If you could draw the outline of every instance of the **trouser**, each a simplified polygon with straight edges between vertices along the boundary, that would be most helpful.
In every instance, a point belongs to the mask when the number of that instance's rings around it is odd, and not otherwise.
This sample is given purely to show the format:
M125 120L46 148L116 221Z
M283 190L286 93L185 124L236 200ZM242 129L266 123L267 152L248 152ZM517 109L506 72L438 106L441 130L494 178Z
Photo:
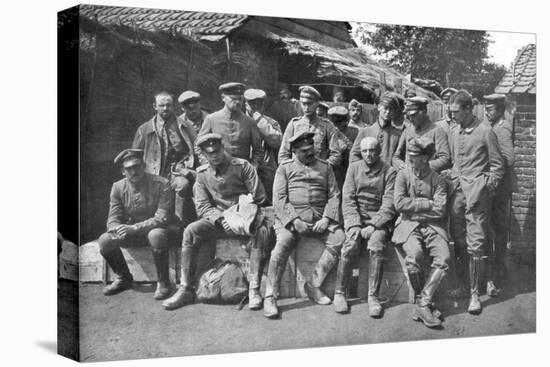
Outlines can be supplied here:
M493 199L490 214L490 240L488 243L488 275L487 273L488 279L493 280L504 271L505 265L504 261L507 247L510 221L510 194L506 193L499 194Z
M194 181L191 176L178 176L172 175L170 178L171 187L175 190L175 203L174 210L175 214L180 220L183 226L184 227L197 220L196 209L193 200L193 195L192 190Z
M271 167L259 166L258 169L258 176L265 190L266 196L270 203L272 202L272 193L274 181L275 174L277 167ZM262 163L269 164L264 162Z
M427 225L423 225L416 228L409 236L406 242L402 244L402 248L406 255L405 262L410 281L415 293L415 297L420 297L419 305L424 306L429 305L434 294L450 266L451 259L447 240L431 227ZM425 258L424 248L428 250L428 254L433 260L431 264L432 271L428 278L428 282L424 284L423 270Z
M487 255L487 246L489 235L489 214L490 202L488 196L482 196L476 205L470 208L466 204L466 199L462 190L459 186L452 195L450 211L451 223L451 233L455 243L456 270L458 280L464 284L468 284L468 269L469 263L468 256L475 258L481 258Z
M211 222L205 219L200 219L186 226L183 234L182 251L182 272L181 285L188 289L194 288L195 281L194 276L196 267L198 251L202 243L213 241L220 237L230 235L226 233L224 229L211 223ZM255 236L251 238L250 245L250 257L249 288L259 288L263 269L263 265L269 252L270 240L269 230L264 223L258 227Z
M369 269L369 273L374 274L372 276L381 275L381 262L387 243L389 235L387 228L382 229L377 229L371 234L370 238L366 241L362 238L359 232L356 234L355 238L347 234L346 235L346 239L342 247L340 261L339 261L335 291L341 293L345 293L351 269L350 269L352 261L359 256L361 245L366 242L367 248L370 258L376 257L380 259L380 263L372 261L369 262L369 266L380 266L379 270L375 272L376 269ZM369 287L369 295L375 295L370 293L372 291L376 293L376 287Z
M280 223L276 223L275 227L276 241L274 249L271 253L271 257L269 265L267 283L265 295L267 297L272 296L276 298L279 296L279 292L280 282L285 269L288 258L296 246L300 235L285 228ZM304 235L318 238L325 243L325 251L320 258L331 257L337 260L343 244L345 240L345 234L342 229L337 227L333 231L327 230L322 234L310 233ZM322 283L322 279L312 282L314 287L320 287L319 281Z

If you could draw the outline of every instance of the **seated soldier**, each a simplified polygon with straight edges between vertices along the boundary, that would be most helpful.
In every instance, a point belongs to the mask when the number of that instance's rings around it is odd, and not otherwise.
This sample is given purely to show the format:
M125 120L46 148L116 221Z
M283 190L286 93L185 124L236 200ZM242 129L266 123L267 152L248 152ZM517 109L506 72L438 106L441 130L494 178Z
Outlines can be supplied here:
M380 287L382 276L383 253L389 239L389 228L394 218L393 194L396 171L380 160L380 145L377 139L372 137L366 137L361 142L361 153L364 160L353 162L349 167L343 189L342 209L346 234L346 241L343 246L340 262L338 268L334 301L335 311L339 313L346 313L349 309L346 299L345 294L350 273L350 265L354 258L358 256L361 244L366 243L369 254L369 280L368 295L369 317L380 317L382 313L382 307L378 298L378 292Z
M101 235L98 240L101 254L116 275L114 282L104 288L103 292L106 296L116 294L132 287L133 279L122 253L120 246L147 242L152 248L154 261L157 272L158 280L154 298L158 300L168 297L170 292L168 245L170 241L175 241L179 232L179 227L173 214L174 206L174 192L171 188L168 179L145 172L145 164L143 160L143 150L137 149L126 149L115 158L114 163L122 165L122 174L126 177L113 184L110 196L110 206L107 224L107 232Z
M195 205L199 219L186 227L183 235L182 252L182 270L181 285L175 294L162 305L169 311L193 303L195 296L194 288L195 282L194 278L197 259L197 253L203 241L214 240L220 237L235 234L230 223L224 216L224 211L238 203L241 195L251 194L255 204L262 204L266 201L264 189L252 164L243 159L233 158L226 152L222 143L222 135L215 133L210 133L200 136L197 140L197 144L208 163L197 168L197 178L194 188ZM249 309L260 309L262 305L262 299L259 291L261 276L263 272L264 253L268 252L262 247L268 245L268 230L263 222L258 225L253 239L250 254L249 295Z
M264 305L264 315L270 319L279 316L276 301L282 276L285 270L287 260L297 243L300 236L316 236L326 243L326 247L316 265L310 281L306 282L304 288L309 297L317 303L324 305L330 304L331 300L320 289L327 275L336 264L345 236L340 226L339 206L340 202L340 192L331 166L325 161L316 158L314 147L314 132L303 131L291 137L289 141L294 157L283 161L276 172L273 190L273 200L276 218L274 227L277 239L275 247L271 253Z
M445 181L434 171L430 167L430 159L436 150L433 141L422 138L416 138L409 141L407 146L409 166L398 172L396 179L394 191L394 204L397 211L401 214L397 222L392 240L397 246L401 246L406 256L405 261L410 282L415 292L416 306L412 316L414 320L420 320L428 327L436 327L441 325L440 312L433 309L432 298L449 268L450 258L447 233L445 229L447 194ZM426 283L423 282L423 271L424 249L428 250L429 256L433 258L431 266L432 270Z

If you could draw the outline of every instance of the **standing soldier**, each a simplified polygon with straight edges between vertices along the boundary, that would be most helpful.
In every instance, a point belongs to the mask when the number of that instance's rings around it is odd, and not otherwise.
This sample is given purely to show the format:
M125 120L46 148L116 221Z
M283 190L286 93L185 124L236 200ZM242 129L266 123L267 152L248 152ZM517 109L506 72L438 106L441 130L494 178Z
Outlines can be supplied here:
M435 153L431 158L429 163L431 169L438 173L450 166L450 154L447 136L443 130L432 122L427 113L427 108L428 100L419 96L407 99L406 108L407 117L411 123L404 131L400 138L399 143L393 158L393 166L398 169L402 169L406 167L408 147L408 142L412 139L422 137L433 142L435 146Z
M277 239L275 247L271 254L264 304L264 315L269 318L278 317L278 310L276 300L279 294L279 286L289 256L296 245L300 236L318 236L326 245L325 249L317 263L310 281L306 282L304 288L309 297L318 304L327 305L332 301L320 290L325 278L337 262L345 236L340 226L339 208L340 204L340 192L331 166L325 161L316 158L314 150L314 132L304 131L293 136L289 141L295 158L281 162L276 174L273 193L276 218L274 227Z
M350 152L350 162L362 160L360 143L364 138L368 136L376 138L380 142L381 152L380 158L385 163L391 166L393 154L394 154L405 125L397 126L392 123L392 119L395 117L399 110L399 102L392 93L385 93L381 98L378 107L379 114L377 122L360 130Z
M398 172L395 184L394 202L396 210L400 213L392 240L406 254L405 261L409 279L415 293L416 307L413 316L413 320L421 320L427 327L436 327L441 325L440 312L433 309L432 298L448 270L450 261L450 255L445 221L447 200L446 183L430 166L429 161L435 150L435 144L430 139L420 138L414 138L407 144L409 165ZM425 284L423 280L424 250L428 250L429 256L433 258L431 272Z
M456 126L456 122L453 121L450 115L449 107L449 103L450 99L457 91L456 89L452 88L445 88L440 94L441 99L444 104L444 117L436 122L436 126L437 125L442 128L450 139L450 131Z
M338 185L340 189L342 188L348 167L349 163L349 153L358 133L358 129L349 125L348 114L348 110L342 106L336 106L329 109L328 114L330 120L337 128L339 133L338 135L338 139L340 146L339 148L342 153L342 164L333 168Z
M500 151L504 160L505 166L504 176L501 185L499 185L492 203L490 221L492 228L493 241L489 245L492 251L489 261L487 292L488 296L495 296L499 293L494 283L499 277L501 281L505 272L505 256L510 218L510 201L512 193L517 190L517 181L514 169L514 165L515 159L513 141L513 128L511 123L504 118L506 96L501 94L493 94L484 97L485 101L485 108L487 119L496 135Z
M272 197L272 192L274 176L278 165L277 160L277 155L281 144L282 132L278 122L264 114L264 103L266 94L263 90L255 89L247 89L244 94L246 105L247 115L252 118L257 125L261 136L263 140L263 147L264 153L262 163L258 168L258 175L265 189L267 198L271 203Z
M353 99L349 102L348 106L349 114L349 121L348 126L353 127L359 130L359 129L364 128L368 126L363 120L362 122L362 107L361 103L354 99Z
M289 121L293 118L302 115L301 107L299 101L292 97L291 91L287 85L282 85L280 91L279 95L279 99L275 100L268 109L267 113L273 118L280 123L282 132L284 132Z
M154 298L158 300L168 297L171 290L169 275L169 254L168 249L169 241L176 241L179 230L173 215L174 205L174 194L167 179L154 174L146 173L142 149L126 149L116 156L114 161L116 165L121 165L124 178L113 184L110 196L110 205L107 223L107 232L101 235L98 240L100 252L116 275L114 282L104 288L103 293L107 295L114 295L132 287L133 279L123 255L120 247L131 244L146 243L152 247L153 257L157 273L158 280Z
M263 156L262 141L260 133L256 124L250 117L243 113L244 99L243 94L246 87L241 83L230 82L221 85L219 88L224 106L221 110L215 112L207 116L199 133L198 136L202 136L210 133L216 133L221 135L223 139L223 144L228 153L233 157L247 160L256 168L263 163ZM200 156L201 151L199 147L195 147L196 153ZM204 164L208 162L203 156L200 163Z
M189 90L184 92L178 97L178 101L183 111L183 113L178 117L191 124L194 128L196 133L198 134L202 126L204 120L208 114L201 109L201 97L199 93Z
M225 153L222 143L222 136L215 133L200 136L197 140L197 146L201 149L209 163L197 168L197 180L194 187L196 209L200 219L190 224L184 231L182 247L182 269L181 284L176 293L162 304L168 311L194 302L195 295L194 288L195 281L194 277L198 250L203 242L212 240L225 235L235 235L230 224L223 215L225 210L238 203L240 195L251 194L255 204L263 204L265 200L264 190L255 170L249 162L245 160L231 157ZM263 254L267 252L263 247L268 245L267 236L268 231L263 222L257 230L256 236L251 243L249 285L249 308L258 310L263 305L259 289L262 272Z
M292 158L292 154L289 140L293 137L303 132L314 132L314 143L315 153L318 158L325 160L333 167L340 165L342 160L341 153L338 142L338 132L335 126L329 120L317 116L316 111L320 94L315 88L308 86L302 86L300 89L300 101L304 116L293 118L289 123L284 133L282 142L278 157L279 163Z
M374 137L366 137L360 142L363 159L352 163L348 169L343 190L342 209L346 234L346 239L341 252L341 257L338 267L334 300L335 311L339 313L346 313L349 309L345 294L350 273L351 262L359 254L362 243L366 243L369 254L368 298L369 316L379 318L382 314L382 307L379 301L378 296L383 270L383 254L389 238L389 228L394 218L393 193L396 173L394 169L380 160L380 144Z
M479 120L472 112L473 106L471 94L462 89L452 96L450 102L450 111L452 120L460 125L451 130L451 151L453 155L453 165L450 176L450 198L451 231L455 244L457 275L460 280L467 279L466 270L469 264L470 292L470 300L468 311L473 314L478 314L482 311L479 297L479 283L483 276L483 257L487 255L487 243L489 239L488 226L491 201L504 175L504 163L498 145L497 137L491 128Z
M184 226L195 219L194 210L182 210L192 204L192 188L195 178L195 169L194 142L197 134L191 123L176 116L174 109L174 98L166 92L161 92L155 96L154 107L157 113L153 118L140 126L137 131L132 145L133 149L144 149L144 159L146 172L168 178L172 187L176 191L175 208L175 214L182 221Z

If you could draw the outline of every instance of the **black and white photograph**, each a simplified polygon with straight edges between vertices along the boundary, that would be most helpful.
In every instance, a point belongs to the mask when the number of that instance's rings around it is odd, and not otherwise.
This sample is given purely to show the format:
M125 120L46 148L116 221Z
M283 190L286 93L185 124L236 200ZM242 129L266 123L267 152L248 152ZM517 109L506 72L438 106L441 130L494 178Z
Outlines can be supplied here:
M57 155L57 218L56 282L57 316L57 342L38 342L39 346L81 363L182 357L179 363L191 363L189 358L258 352L254 364L266 353L300 350L341 353L337 347L364 347L361 359L336 359L337 363L368 363L369 350L392 342L392 348L377 356L391 364L401 346L409 343L410 363L430 363L430 351L442 342L460 359L487 337L540 336L540 247L537 242L537 180L540 176L537 137L537 66L544 46L537 28L420 20L399 16L381 18L359 2L305 4L329 9L310 15L289 5L271 13L251 8L180 3L124 2L51 7L50 22L56 20L55 64L49 64L57 92ZM443 5L434 16L453 18L453 3ZM513 351L492 346L484 357ZM350 7L350 11L331 14L330 7ZM290 360L281 363L308 364L307 359ZM429 10L432 4L407 4ZM378 8L391 13L391 3ZM272 363L279 354L269 354Z

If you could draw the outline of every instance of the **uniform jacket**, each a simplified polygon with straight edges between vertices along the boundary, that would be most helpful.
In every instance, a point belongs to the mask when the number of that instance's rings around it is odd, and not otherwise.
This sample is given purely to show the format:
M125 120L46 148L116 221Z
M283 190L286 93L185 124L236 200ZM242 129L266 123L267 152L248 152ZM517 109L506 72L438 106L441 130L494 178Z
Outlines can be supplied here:
M341 153L338 142L338 130L330 120L314 115L311 121L305 116L293 118L289 123L284 133L278 157L280 162L292 158L292 152L290 146L289 139L296 134L306 131L314 132L314 141L315 151L318 158L325 160L334 167L340 164L342 160Z
M282 140L282 133L281 128L278 122L271 118L258 112L255 112L252 118L256 123L263 141L262 146L264 153L262 163L258 168L274 172L277 167L277 156Z
M199 123L195 123L195 122L187 118L187 117L185 112L178 117L187 122L194 127L196 134L198 134L206 117L209 114L203 110L201 110L201 118Z
M331 166L325 161L317 159L310 165L304 165L296 159L282 161L276 172L273 190L273 204L276 216L286 228L294 219L299 218L306 222L311 224L325 217L329 218L333 228L341 223L339 209L341 195Z
M487 195L492 196L501 182L504 175L504 161L500 152L496 135L491 128L486 124L482 124L480 120L474 116L472 121L467 128L458 127L451 129L451 152L453 159L453 166L451 172L451 183L450 192L453 192L460 185L464 193L467 206L471 208Z
M400 216L397 221L392 240L396 244L401 244L407 241L410 234L421 224L428 225L444 238L448 240L447 233L445 229L446 221L447 186L443 178L430 169L420 177L414 175L412 168L408 167L398 172L395 183L394 196L394 205Z
M223 211L238 203L240 195L244 195L251 194L255 204L263 204L265 200L265 192L263 187L254 168L248 161L238 158L232 158L226 155L226 160L224 165L216 170L208 164L200 166L197 170L197 178L193 188L196 210L199 218L206 219L214 224L219 218L223 217Z
M396 150L393 157L393 167L399 168L401 164L407 163L407 142L412 139L415 138L423 137L434 142L435 146L435 153L429 163L431 168L438 173L450 167L450 152L448 142L448 137L444 130L430 121L428 125L421 130L417 130L412 124L405 128L401 136Z
M146 172L158 175L162 172L169 171L171 163L180 163L187 168L193 168L195 165L195 160L193 152L196 133L191 123L176 117L176 123L183 138L189 149L188 155L179 162L164 162L162 156L160 138L155 129L155 122L157 114L152 119L146 122L139 127L136 133L132 146L132 148L145 150L143 159L146 164Z
M393 203L393 195L396 172L393 168L381 161L377 162L373 167L369 167L364 160L351 163L348 169L343 189L342 209L346 231L350 228L356 226L363 226L371 224L380 229L388 225L395 218L395 211Z
M215 112L207 116L204 121L198 136L201 136L210 133L217 133L222 136L225 149L232 157L244 159L252 163L256 167L260 165L263 160L263 152L261 135L255 122L243 112L232 112L225 106L220 110ZM197 155L201 156L201 152L199 147L195 147ZM207 160L201 157L201 163L206 164Z
M349 161L352 162L362 160L360 145L361 140L366 137L374 137L380 142L381 150L380 157L384 163L391 165L393 155L396 150L400 138L406 125L404 124L398 127L390 123L388 123L383 129L378 120L372 125L360 130L355 140L350 153Z
M125 178L114 183L111 190L110 197L110 204L109 213L107 221L107 231L121 224L134 224L139 233L146 233L152 229L159 227L166 227L174 218L173 212L174 206L174 192L171 188L168 179L153 174L145 173L145 176L140 187L135 187Z
M342 163L337 166L332 166L340 189L343 185L349 164L349 153L358 134L358 129L354 127L350 127L349 125L342 131L338 129L338 134L339 148L342 153Z
M512 123L506 119L502 119L492 125L492 128L497 138L499 148L505 164L505 173L501 184L497 190L497 194L509 195L517 190L517 177L514 169L515 157L513 141L513 130ZM485 123L490 125L490 121L485 121Z

